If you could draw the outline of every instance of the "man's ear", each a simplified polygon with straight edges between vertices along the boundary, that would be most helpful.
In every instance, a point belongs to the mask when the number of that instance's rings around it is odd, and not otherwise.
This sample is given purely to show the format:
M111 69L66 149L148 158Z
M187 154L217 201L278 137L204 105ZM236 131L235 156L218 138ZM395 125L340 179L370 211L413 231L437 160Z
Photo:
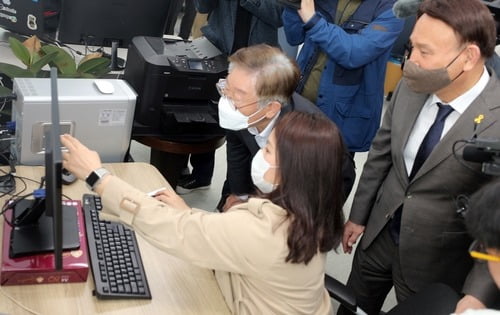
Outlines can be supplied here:
M469 44L465 49L464 54L465 52L466 58L466 62L464 66L464 71L468 71L472 69L480 62L481 58L481 53L480 49L477 45L473 44Z
M280 102L276 101L272 101L268 106L268 110L266 113L266 118L271 119L275 117L277 113L281 110L282 106L282 105Z

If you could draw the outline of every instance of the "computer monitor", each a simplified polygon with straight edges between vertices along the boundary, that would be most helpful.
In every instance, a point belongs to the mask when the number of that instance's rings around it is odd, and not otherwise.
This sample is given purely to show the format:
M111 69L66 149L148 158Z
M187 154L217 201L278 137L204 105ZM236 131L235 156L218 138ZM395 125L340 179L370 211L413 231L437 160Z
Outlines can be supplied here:
M0 3L0 27L17 34L29 36L36 35L42 39L55 37L58 22L59 4L59 0L40 0L36 1L32 0L5 0Z
M46 129L45 138L45 196L41 195L31 199L24 199L17 201L12 205L13 210L12 222L15 227L11 231L10 257L16 257L54 251L55 267L58 270L62 269L62 249L75 249L80 247L76 207L62 205L62 159L60 138L59 113L57 82L57 70L52 67L51 72L51 128Z
M51 128L46 131L45 140L46 138L45 151L45 184L46 188L45 207L45 214L53 218L53 242L55 262L55 266L57 270L62 269L62 249L63 245L62 208L62 158L60 137L59 110L58 96L57 77L57 68L51 68L51 94L52 98L51 105Z
M136 36L145 36L162 37L165 29L169 11L170 1L181 1L179 0L144 0L140 1L134 0L115 0L111 1L93 0L63 0L62 4L58 35L59 42L70 44L82 44L92 46L101 46L112 47L112 67L116 67L116 49L120 47L127 48L132 38Z

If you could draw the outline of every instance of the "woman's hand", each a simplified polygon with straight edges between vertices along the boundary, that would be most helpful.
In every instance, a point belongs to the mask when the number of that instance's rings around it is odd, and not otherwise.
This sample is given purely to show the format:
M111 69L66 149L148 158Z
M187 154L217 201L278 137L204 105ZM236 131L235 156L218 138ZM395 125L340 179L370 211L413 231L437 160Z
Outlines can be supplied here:
M78 179L83 180L93 171L102 167L101 161L97 152L89 149L71 135L66 134L61 136L61 142L63 146L67 148L67 151L62 153L63 161L63 167L75 175Z
M314 0L302 0L301 3L301 8L297 11L301 18L303 22L303 23L307 23L313 16L315 12Z
M153 197L163 202L176 209L185 210L189 210L191 209L181 197L174 192L176 191L166 189L158 193L154 196Z
M234 206L245 202L242 200L237 196L233 194L230 194L226 199L225 203L222 209L223 212L225 212Z

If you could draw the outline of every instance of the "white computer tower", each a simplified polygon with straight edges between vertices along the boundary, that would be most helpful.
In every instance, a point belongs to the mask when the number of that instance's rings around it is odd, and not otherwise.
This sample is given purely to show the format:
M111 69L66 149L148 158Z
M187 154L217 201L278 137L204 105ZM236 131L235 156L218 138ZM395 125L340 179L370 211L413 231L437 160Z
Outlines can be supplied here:
M133 89L125 81L116 79L107 79L103 82L96 79L57 79L58 99L61 129L61 133L68 133L76 137L85 145L99 153L103 162L120 162L124 160L130 141L134 113L137 95ZM44 138L45 130L50 127L51 87L49 78L16 78L14 81L13 90L17 97L12 106L12 117L15 122L15 140L12 145L11 153L15 156L17 164L30 165L44 165ZM99 82L104 83L103 88L99 86Z

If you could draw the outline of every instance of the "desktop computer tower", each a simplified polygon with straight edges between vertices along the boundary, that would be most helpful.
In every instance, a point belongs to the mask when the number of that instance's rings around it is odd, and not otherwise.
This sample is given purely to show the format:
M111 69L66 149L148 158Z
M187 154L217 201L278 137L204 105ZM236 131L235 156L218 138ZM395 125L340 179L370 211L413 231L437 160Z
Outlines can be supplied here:
M67 133L76 137L85 145L99 153L103 162L123 162L129 146L136 100L136 93L125 81L116 79L104 80L109 90L99 89L99 79L58 79L58 93L61 133ZM17 97L12 106L12 117L15 122L15 139L11 147L11 152L18 164L29 165L44 165L45 133L51 126L50 120L51 88L49 78L15 78L13 86L13 90Z

